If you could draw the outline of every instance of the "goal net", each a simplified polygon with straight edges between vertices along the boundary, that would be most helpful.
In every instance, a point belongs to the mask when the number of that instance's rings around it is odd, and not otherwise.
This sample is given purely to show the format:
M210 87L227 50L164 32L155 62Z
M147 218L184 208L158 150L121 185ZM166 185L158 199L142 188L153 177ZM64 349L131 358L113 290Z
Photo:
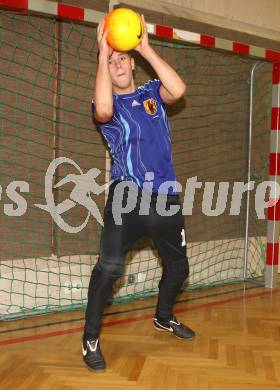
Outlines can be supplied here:
M101 171L96 180L102 186L108 179L109 162L104 141L91 119L90 104L96 65L96 30L94 26L57 21L53 18L1 12L1 86L0 219L0 315L2 319L81 307L86 304L88 283L92 268L98 258L101 226L81 204L69 204L69 196L75 184L71 181L59 187L54 186L69 174L79 175L94 167ZM256 280L262 275L265 261L266 221L257 214L254 201L254 191L259 183L268 178L269 134L271 98L271 65L263 62L258 65L254 82L251 178L255 184L251 193L249 213L247 262L244 266L246 215L246 193L242 197L239 214L232 215L232 201L235 183L248 183L248 165L250 72L255 60L248 58L175 42L161 42L152 40L152 45L178 72L187 84L187 91L184 99L168 109L172 129L173 157L177 178L182 186L182 202L185 198L187 253L190 265L190 274L185 290L244 280L244 274L247 279ZM158 254L150 241L141 240L128 255L125 275L116 283L113 303L156 294L162 270ZM37 205L46 205L47 185L55 205L66 205L65 212L59 214L66 226L79 227L87 220L86 226L80 231L73 233L66 232L49 211ZM137 67L135 76L138 86L156 76L146 62L136 57ZM202 184L195 190L193 208L188 199L192 179ZM103 194L91 196L102 214L106 198ZM227 202L223 206L219 193L227 188ZM46 179L46 172L52 173L51 178Z

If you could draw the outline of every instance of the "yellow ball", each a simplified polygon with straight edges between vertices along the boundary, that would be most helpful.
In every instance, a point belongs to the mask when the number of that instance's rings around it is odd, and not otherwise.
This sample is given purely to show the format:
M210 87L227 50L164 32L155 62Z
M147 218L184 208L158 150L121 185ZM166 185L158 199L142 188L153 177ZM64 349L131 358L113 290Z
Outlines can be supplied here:
M114 50L119 51L128 51L133 49L140 43L143 36L143 24L140 15L134 11L130 9L126 8L119 8L112 11L106 16L105 21L105 29L108 29L107 42Z

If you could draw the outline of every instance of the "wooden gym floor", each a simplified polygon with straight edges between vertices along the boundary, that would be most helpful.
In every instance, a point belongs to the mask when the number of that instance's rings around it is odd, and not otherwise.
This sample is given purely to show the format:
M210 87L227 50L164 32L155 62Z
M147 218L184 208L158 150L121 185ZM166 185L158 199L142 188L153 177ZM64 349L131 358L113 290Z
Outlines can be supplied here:
M178 319L195 329L198 336L192 341L182 341L168 333L158 332L153 328L152 320L156 297L109 307L104 317L104 326L101 338L101 344L108 368L104 373L94 373L86 368L82 360L81 342L84 312L80 311L47 315L0 323L0 390L27 390L81 389L102 390L108 389L119 390L131 389L152 390L273 390L280 389L280 288L271 290L252 284L237 284L181 294L175 307L175 313Z

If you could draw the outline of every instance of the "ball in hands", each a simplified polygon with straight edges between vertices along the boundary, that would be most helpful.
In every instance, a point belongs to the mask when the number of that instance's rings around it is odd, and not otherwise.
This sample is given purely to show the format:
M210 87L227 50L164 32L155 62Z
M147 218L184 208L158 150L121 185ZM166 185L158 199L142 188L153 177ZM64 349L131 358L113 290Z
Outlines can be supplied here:
M141 42L143 35L143 30L144 32L141 16L136 12L131 9L125 8L118 8L108 13L105 19L105 30L108 29L107 40L108 43L114 50L123 52L124 51L129 51L133 49Z

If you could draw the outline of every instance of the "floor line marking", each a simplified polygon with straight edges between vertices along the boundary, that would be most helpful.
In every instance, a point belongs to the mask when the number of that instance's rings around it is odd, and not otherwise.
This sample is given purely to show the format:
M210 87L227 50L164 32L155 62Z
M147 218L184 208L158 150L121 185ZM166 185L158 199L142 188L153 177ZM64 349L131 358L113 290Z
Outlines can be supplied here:
M235 297L231 297L220 300L197 305L192 305L188 307L184 308L174 308L174 314L186 312L212 307L220 305L227 303L234 302L256 298L276 294L280 292L280 287L275 289L251 294L243 294ZM0 340L0 346L8 345L13 344L30 341L38 340L46 338L76 333L83 331L83 327L79 327L77 328L67 329L63 330L44 333L36 335L25 336L11 339ZM102 327L107 327L140 321L154 318L151 314L147 314L140 316L135 316L130 318L126 318L118 320L110 321L104 323Z

